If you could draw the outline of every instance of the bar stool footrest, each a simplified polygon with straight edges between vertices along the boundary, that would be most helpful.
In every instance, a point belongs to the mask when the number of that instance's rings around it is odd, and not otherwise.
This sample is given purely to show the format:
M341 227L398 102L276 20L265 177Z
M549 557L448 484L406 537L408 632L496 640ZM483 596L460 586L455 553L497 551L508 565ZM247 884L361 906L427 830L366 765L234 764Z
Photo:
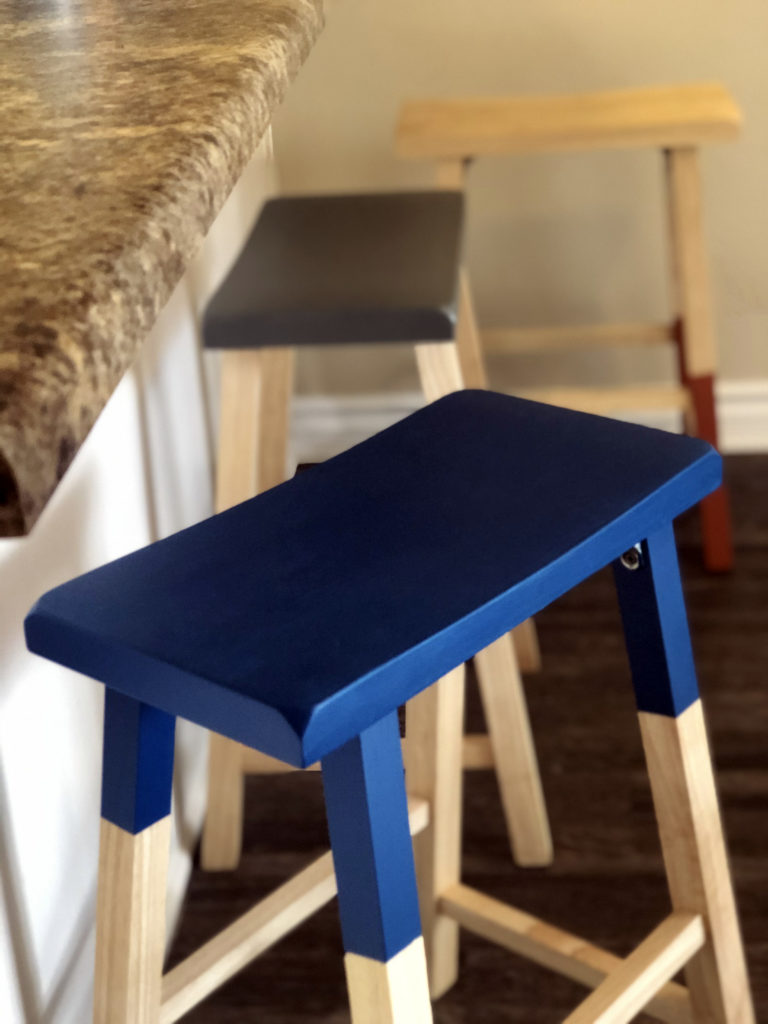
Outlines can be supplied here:
M623 412L670 409L689 415L693 409L689 389L682 385L640 386L560 387L527 390L519 394L530 400L582 412L587 412L598 415L608 415Z
M668 917L622 962L566 1020L563 1024L626 1024L636 1016L664 986L704 945L706 936L701 915L675 912Z
M604 323L573 325L529 327L503 327L483 330L481 335L484 353L540 353L544 351L566 351L620 346L625 347L645 347L669 344L675 341L675 325L661 322L639 322L635 323Z
M693 1024L694 1020L690 997L686 987L668 980L704 945L705 935L701 915L673 913L625 960L583 939L470 887L460 884L448 888L438 900L438 911L470 931L534 962L595 990L579 1008L567 1018L565 1024L615 1024L630 1020L644 1007L646 1013L668 1024ZM629 1005L635 1008L625 1016Z
M296 874L163 976L160 1024L172 1024L260 955L334 898L338 890L330 850ZM412 836L422 832L429 824L430 809L427 801L411 797L409 801L409 818Z

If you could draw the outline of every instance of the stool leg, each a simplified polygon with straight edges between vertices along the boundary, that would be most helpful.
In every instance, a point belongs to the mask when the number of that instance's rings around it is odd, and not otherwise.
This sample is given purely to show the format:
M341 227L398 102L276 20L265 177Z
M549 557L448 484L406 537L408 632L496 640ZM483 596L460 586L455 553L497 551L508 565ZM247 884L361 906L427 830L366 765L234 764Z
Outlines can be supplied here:
M456 341L465 387L485 390L489 387L472 293L466 268L462 267L459 273L459 301L456 334Z
M697 422L697 435L717 447L717 432L713 384L716 371L716 349L710 285L703 229L701 190L697 148L687 147L665 151L665 155L674 275L681 321L677 337L682 381L689 390ZM702 534L706 567L713 571L727 571L733 567L733 550L728 495L723 486L701 502Z
M243 759L244 755L241 745L219 734L209 733L207 806L201 842L200 857L201 867L207 871L232 870L238 866L242 845L244 787Z
M616 562L615 572L640 719L640 724L673 909L703 915L708 942L685 968L697 1022L704 1024L754 1024L754 1016L701 704L698 691L671 523L644 543L640 566L633 571Z
M427 403L432 402L454 392L463 390L464 386L461 365L456 344L452 342L421 343L415 347L416 361L423 393Z
M345 951L345 964L353 1024L429 1024L432 1020L408 815L397 713L392 713L323 760L322 769L329 829L338 889L339 908Z
M505 635L475 656L475 665L495 763L498 771L501 798L515 861L522 866L540 866L552 863L553 851L551 835L522 681L509 635Z
M414 840L414 846L422 924L425 942L431 995L436 1000L457 981L459 964L459 924L437 911L439 897L447 888L460 882L462 818L462 748L464 719L465 667L461 665L410 701L406 710L406 728L408 740L405 746L406 786L408 794L427 800L430 806L430 823Z
M222 511L283 481L285 477L288 426L293 373L293 349L234 350L222 353L221 376L221 401L216 492L216 511ZM208 804L201 845L201 866L206 870L231 870L238 865L241 853L243 818L243 773L244 747L220 735L210 734ZM263 754L265 765L274 761ZM248 755L252 764L258 753Z
M729 492L724 483L716 491L706 496L700 503L700 511L705 567L712 572L730 571L733 566L733 543ZM688 375L685 365L685 351L680 347L681 377L689 391L693 414L695 435L718 448L718 435L714 395L714 379L712 375L693 378ZM685 336L682 322L679 329L681 338Z
M461 268L459 280L459 304L456 337L456 344L464 388L486 389L489 387L470 283L466 269ZM513 630L513 641L521 671L534 672L541 670L541 659L536 631L533 619L528 619Z
M165 939L165 899L170 830L170 812L173 763L174 718L107 689L105 704L102 810L97 907L94 1024L158 1024L160 1019L161 989Z
M534 673L541 671L541 656L536 627L533 619L529 618L515 627L512 631L513 642L520 670L524 672Z
M516 653L516 642L521 638L529 667L540 667L534 623L530 620L516 629L514 636L508 633L474 658L490 735L496 772L514 857L519 864L527 866L543 866L551 863L553 855L551 834ZM416 357L424 394L429 402L466 386L487 387L468 283L463 271L460 283L460 301L456 343L429 343L416 346Z
M459 301L456 333L455 352L458 359L458 377L452 372L446 386L440 389L440 378L434 379L441 351L446 349L445 343L432 346L418 346L417 351L417 361L419 356L419 349L425 347L434 348L439 351L433 353L426 373L422 372L422 386L428 401L432 401L452 391L464 388L488 389L488 382L470 284L466 270L462 267L459 278ZM534 672L541 669L540 653L534 622L529 619L513 630L513 640L521 671ZM451 361L451 355L442 355L444 360Z

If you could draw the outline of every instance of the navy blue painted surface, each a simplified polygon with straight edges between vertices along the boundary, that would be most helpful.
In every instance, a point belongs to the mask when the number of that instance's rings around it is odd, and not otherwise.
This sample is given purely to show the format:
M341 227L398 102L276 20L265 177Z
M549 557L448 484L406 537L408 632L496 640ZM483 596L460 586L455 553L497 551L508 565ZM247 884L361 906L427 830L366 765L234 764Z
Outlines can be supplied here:
M108 688L105 697L102 799L102 817L134 835L170 814L174 753L175 717Z
M311 763L346 741L644 537L654 533L717 486L721 476L720 456L702 441L490 393L467 391L449 396L334 459L227 512L53 590L39 601L25 623L30 649L90 675L138 699L210 727L297 765Z
M392 713L322 760L322 768L326 807L339 895L339 908L345 950L385 963L412 942L421 932L413 853L404 783L400 736L397 713Z
M698 699L699 693L677 558L673 529L670 523L643 541L641 566L635 570L628 570L618 561L613 564L638 710L676 717Z

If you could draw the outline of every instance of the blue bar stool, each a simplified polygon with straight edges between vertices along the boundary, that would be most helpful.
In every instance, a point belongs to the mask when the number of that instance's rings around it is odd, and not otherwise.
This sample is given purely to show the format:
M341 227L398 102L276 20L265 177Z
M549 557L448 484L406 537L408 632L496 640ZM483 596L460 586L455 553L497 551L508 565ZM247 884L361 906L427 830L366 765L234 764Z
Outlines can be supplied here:
M594 988L567 1024L629 1021L644 1007L660 1020L751 1024L754 1020L675 554L672 519L719 485L720 456L702 441L485 392L466 391L445 398L329 462L211 519L55 589L40 600L25 621L29 649L105 682L106 697L95 1013L96 1024L169 1024L240 966L333 896L335 867L353 1024L427 1024L431 1019L430 995L439 996L455 979L460 924ZM673 911L624 961L461 884L459 873L461 795L462 665L472 654L606 564L613 562ZM185 717L298 767L322 763L333 864L327 854L162 979L163 917L175 716ZM408 703L405 780L396 711ZM410 795L419 879L418 898L405 789ZM687 986L671 981L684 967Z
M411 345L426 402L467 387L488 387L468 285L459 270L463 217L463 196L457 191L432 191L279 197L266 202L241 252L206 309L202 325L205 346L221 355L221 390L216 499L218 512L284 481L295 349L328 345ZM540 667L535 628L530 620L516 626L514 637L505 635L476 655L475 666L489 734L466 737L467 766L495 769L513 855L520 865L541 866L552 861L552 843L520 672ZM288 766L212 733L209 751L209 797L200 860L207 870L233 869L241 853L244 774L285 771Z

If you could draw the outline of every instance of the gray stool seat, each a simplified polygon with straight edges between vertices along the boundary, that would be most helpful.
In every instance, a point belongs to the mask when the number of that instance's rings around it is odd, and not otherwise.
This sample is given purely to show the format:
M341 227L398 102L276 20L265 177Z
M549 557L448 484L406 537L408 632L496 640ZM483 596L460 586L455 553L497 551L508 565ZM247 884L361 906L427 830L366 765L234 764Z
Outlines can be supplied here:
M207 307L203 327L205 347L230 349L344 343L410 342L453 339L455 330L458 274L464 199L460 192L424 191L376 194L281 197L267 202L234 266Z

